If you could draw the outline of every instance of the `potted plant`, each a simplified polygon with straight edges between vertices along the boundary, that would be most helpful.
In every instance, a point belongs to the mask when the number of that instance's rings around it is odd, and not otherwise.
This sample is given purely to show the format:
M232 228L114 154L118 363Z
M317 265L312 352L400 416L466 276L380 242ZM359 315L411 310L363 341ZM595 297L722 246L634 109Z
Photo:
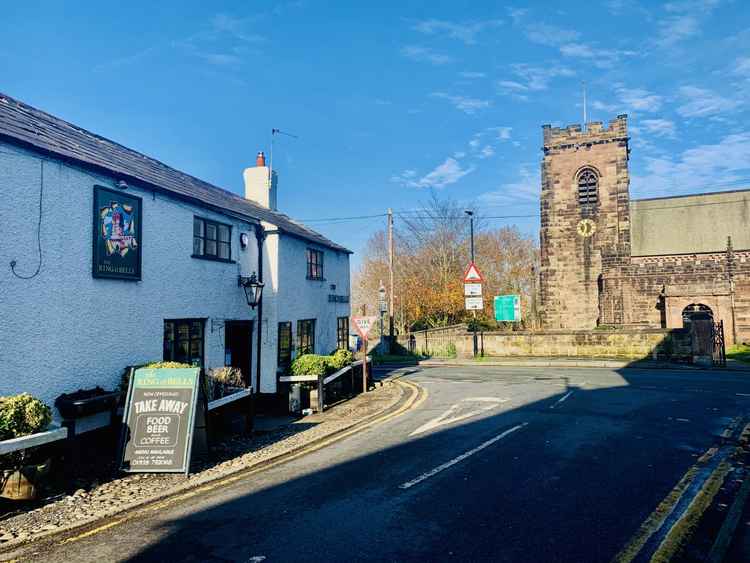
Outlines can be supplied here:
M19 450L0 456L0 496L15 500L31 500L36 498L39 480L49 472L51 461L37 459L33 448ZM0 397L0 440L8 440L42 432L47 429L52 419L49 407L26 392L16 396Z
M55 405L64 419L76 419L106 411L110 411L116 407L120 395L120 391L107 391L98 386L92 389L80 390L72 393L60 395L55 401Z

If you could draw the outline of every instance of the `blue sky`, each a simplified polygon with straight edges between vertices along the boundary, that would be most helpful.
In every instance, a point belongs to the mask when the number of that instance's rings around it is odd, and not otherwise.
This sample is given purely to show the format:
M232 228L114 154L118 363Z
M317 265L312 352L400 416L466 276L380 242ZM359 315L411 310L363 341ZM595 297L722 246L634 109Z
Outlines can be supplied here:
M336 222L321 219L367 215L416 208L431 190L478 207L487 215L535 215L538 211L541 124L563 125L582 122L581 82L587 81L589 119L607 121L622 112L629 115L632 140L631 193L635 198L750 187L750 8L746 0L710 0L501 3L411 2L302 2L243 2L13 3L0 22L0 91L223 187L242 193L242 168L253 163L256 150L269 151L272 127L298 135L298 139L278 135L273 166L279 171L279 208L358 252L370 234L385 223L381 218ZM514 223L534 234L538 221L534 218L492 221L495 225Z

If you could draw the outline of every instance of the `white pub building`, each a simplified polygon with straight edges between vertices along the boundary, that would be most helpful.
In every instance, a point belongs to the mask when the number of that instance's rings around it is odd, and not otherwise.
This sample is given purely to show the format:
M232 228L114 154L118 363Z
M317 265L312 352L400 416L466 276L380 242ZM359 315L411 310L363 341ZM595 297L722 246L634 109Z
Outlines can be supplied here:
M241 368L247 383L262 394L278 393L278 376L296 355L309 352L326 354L347 345L350 289L349 251L276 210L276 181L260 152L255 166L244 170L245 197L221 189L0 93L0 396L28 392L51 404L58 395L92 387L117 388L124 367L159 360L181 361L208 368L229 365Z

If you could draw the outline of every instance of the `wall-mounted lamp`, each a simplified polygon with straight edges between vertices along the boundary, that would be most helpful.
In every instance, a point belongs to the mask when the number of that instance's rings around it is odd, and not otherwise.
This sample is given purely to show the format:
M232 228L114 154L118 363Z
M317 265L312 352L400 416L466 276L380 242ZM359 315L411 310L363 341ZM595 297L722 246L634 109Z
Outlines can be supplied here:
M124 190L129 188L129 186L127 182L123 180L119 180L116 184L117 187Z
M249 243L249 237L248 233L242 232L244 233L240 233L240 244L242 249L248 248L247 247Z
M258 281L254 271L249 277L243 276L238 276L238 286L242 287L245 293L248 305L253 309L258 305L261 299L264 283Z

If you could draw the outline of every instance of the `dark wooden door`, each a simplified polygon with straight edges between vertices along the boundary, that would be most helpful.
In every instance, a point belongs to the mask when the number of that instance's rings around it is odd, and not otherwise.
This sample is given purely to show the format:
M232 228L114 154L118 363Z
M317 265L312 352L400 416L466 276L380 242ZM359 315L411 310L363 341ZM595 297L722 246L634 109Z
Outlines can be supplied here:
M244 380L247 386L251 384L252 344L252 337L253 321L225 321L225 365L239 368L242 372Z

